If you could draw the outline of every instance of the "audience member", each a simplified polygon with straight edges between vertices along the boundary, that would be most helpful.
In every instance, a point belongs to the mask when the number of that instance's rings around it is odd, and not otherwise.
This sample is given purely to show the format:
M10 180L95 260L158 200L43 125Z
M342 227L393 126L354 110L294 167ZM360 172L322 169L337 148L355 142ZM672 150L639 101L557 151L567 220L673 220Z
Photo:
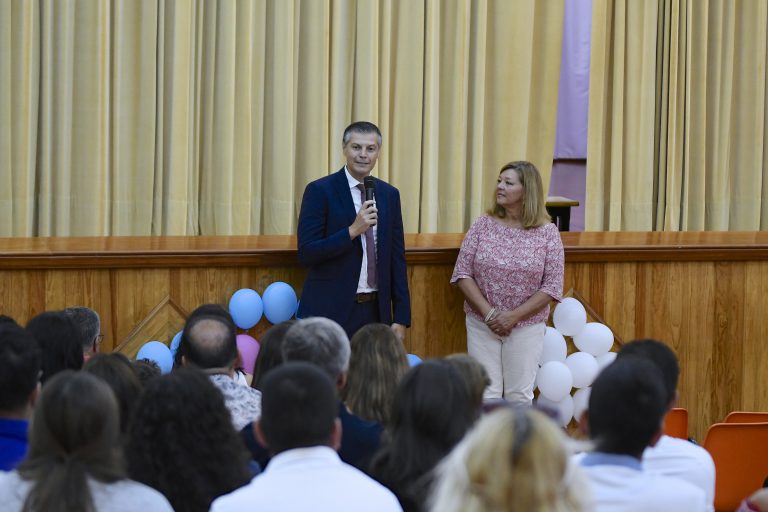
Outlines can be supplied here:
M490 384L490 379L485 368L479 361L469 354L463 353L457 353L446 356L445 361L452 365L459 373L467 385L472 399L478 410L481 410L483 406L483 397L486 389Z
M223 397L205 375L196 369L183 368L149 381L135 409L129 432L126 454L129 473L132 477L162 492L177 511L208 511L212 501L217 497L230 492L248 482L250 478L247 453L232 425Z
M77 326L63 311L49 311L36 315L27 323L26 328L36 339L41 350L42 368L41 383L45 384L55 374L66 369L81 370L84 360L82 348L80 341L80 333Z
M26 455L28 443L28 427L34 405L39 392L39 381L41 365L41 355L36 341L33 336L15 323L1 323L0 328L0 470L5 471L13 469Z
M101 332L101 327L100 318L97 312L87 307L79 306L66 308L64 311L73 321L77 326L80 333L80 341L84 356L85 362L94 354L98 352L101 343L103 339L103 335Z
M134 372L131 362L125 355L116 352L107 354L95 354L83 365L83 371L93 374L107 383L114 393L118 403L120 431L124 437L127 432L129 422L143 386Z
M232 418L233 424L238 431L260 416L260 391L241 385L234 380L236 362L238 358L235 325L220 314L206 314L190 315L184 328L179 349L182 354L182 362L183 366L192 365L203 370L223 395Z
M19 465L17 470L0 477L0 502L6 511L30 510L52 512L97 510L150 512L172 511L168 501L158 492L144 485L127 479L123 469L119 439L117 403L110 388L98 378L84 372L62 371L52 378L44 388L36 405L30 431L30 443L28 457Z
M213 316L221 318L226 324L231 324L233 329L235 329L234 322L229 312L222 306L218 304L212 304L204 304L199 306L190 313L187 318L186 323L188 323L198 316ZM174 357L174 367L182 367L182 357L184 353L184 337L182 332L182 337Z
M498 409L482 418L437 469L436 482L431 501L431 510L435 512L535 511L546 512L572 512L585 510L584 488L586 483L578 467L571 465L564 435L554 422L538 411L530 409L513 409L509 407Z
M384 324L368 324L359 329L350 339L351 353L346 382L341 397L350 412L365 420L374 421L383 425L388 424L394 395L398 384L409 367L406 352L402 344L390 327Z
M137 360L131 361L132 368L137 376L143 388L150 380L162 376L162 370L157 363L150 359L141 359Z
M0 325L9 324L18 325L18 324L12 317L2 314L0 314Z
M634 511L643 512L660 511L706 511L705 495L702 490L683 480L644 471L641 464L641 458L646 447L654 445L661 434L663 419L668 407L661 371L653 363L637 357L625 356L603 369L592 385L585 425L591 440L595 443L596 451L580 457L580 462L590 482L596 511Z
M256 359L251 386L256 389L261 390L261 385L266 374L273 368L283 363L282 350L282 344L286 333L295 322L295 320L288 320L272 326L262 335L260 342L260 348Z
M476 420L479 414L464 382L453 366L443 360L433 359L411 368L401 381L395 395L391 420L384 443L372 462L371 475L395 493L405 511L424 511L432 480L432 471L442 458L450 452Z
M213 502L212 512L255 510L289 512L297 511L340 512L365 510L370 512L400 511L397 500L389 491L353 467L343 463L334 450L340 445L340 422L337 417L337 398L333 383L322 370L309 363L287 363L271 371L265 378L263 384L263 415L256 424L256 432L262 443L269 447L274 456L265 472L246 486Z
M321 368L335 384L339 395L346 383L351 350L349 340L343 328L332 320L322 317L312 317L299 320L287 331L283 344L283 361L302 361L314 364ZM349 412L345 405L339 399L338 406L338 415L342 425L342 437L339 455L343 461L367 472L373 455L378 449L383 428L380 423L365 420Z
M678 477L695 485L704 491L709 509L714 510L715 467L711 455L703 448L683 439L662 435L656 444L645 449L642 459L642 466L645 471L657 472L663 475ZM679 375L679 367L676 355L668 346L656 340L646 339L631 342L623 345L617 355L618 360L629 355L645 359L656 365L662 373L667 411L675 406L678 397L677 386Z

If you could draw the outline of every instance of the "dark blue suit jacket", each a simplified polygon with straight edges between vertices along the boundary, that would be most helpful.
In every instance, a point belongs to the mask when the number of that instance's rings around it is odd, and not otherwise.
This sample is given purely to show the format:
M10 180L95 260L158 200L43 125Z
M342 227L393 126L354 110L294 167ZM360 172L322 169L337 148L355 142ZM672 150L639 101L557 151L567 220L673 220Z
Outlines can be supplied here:
M344 169L312 182L305 189L298 224L298 256L301 263L309 269L302 291L297 317L321 316L333 319L345 328L353 306L362 263L363 251L360 237L351 240L348 229L357 215ZM380 179L375 179L375 195L378 212L377 237L377 265L379 317L382 323L410 325L410 302L405 261L404 236L399 191Z

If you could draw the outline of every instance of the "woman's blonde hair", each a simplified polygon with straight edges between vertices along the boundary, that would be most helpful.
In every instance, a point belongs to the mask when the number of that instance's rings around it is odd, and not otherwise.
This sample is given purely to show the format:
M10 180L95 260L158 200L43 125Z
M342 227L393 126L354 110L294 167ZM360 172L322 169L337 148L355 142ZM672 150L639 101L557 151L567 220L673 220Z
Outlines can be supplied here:
M524 190L521 223L525 229L541 226L552 221L546 209L546 204L541 176L535 165L527 161L515 161L506 164L499 170L499 175L508 170L514 170ZM499 218L506 218L506 210L494 200L494 204L486 213Z
M501 408L487 414L443 462L438 469L438 478L431 500L431 510L443 512L496 512L517 510L567 512L583 510L585 504L578 492L584 482L575 482L579 468L571 467L564 434L549 418L535 410L514 410L510 408Z
M342 392L342 399L351 411L365 420L388 424L394 395L400 380L409 368L406 352L402 344L388 325L380 324L368 324L356 332L350 340L351 352L346 384Z

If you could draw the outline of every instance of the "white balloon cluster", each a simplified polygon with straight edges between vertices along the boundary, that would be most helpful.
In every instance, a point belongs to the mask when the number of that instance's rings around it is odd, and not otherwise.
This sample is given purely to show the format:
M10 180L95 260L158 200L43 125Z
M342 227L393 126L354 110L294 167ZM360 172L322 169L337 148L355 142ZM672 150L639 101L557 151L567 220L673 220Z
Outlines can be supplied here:
M610 329L603 324L595 322L587 322L587 314L583 305L576 298L565 298L555 309L553 315L554 328L547 326L542 354L539 361L540 367L535 381L539 391L538 404L557 411L562 425L567 426L572 418L579 419L587 407L591 386L599 371L615 359L616 354L610 350L614 342L614 336ZM567 344L564 336L572 336L574 344L580 351L567 355ZM571 395L572 388L577 388L575 394Z

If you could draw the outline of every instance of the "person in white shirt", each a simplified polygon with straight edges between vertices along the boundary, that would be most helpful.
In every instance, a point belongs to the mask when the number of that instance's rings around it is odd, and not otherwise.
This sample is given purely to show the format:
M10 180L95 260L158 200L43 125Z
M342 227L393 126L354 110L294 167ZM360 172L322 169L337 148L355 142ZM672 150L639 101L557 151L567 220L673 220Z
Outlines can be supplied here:
M258 510L262 512L296 512L310 510L317 512L349 512L363 510L371 512L396 512L402 510L394 494L359 470L341 461L336 451L340 444L341 432L335 388L330 379L321 369L307 362L288 362L274 369L266 376L262 386L262 416L255 425L255 433L260 442L268 447L273 456L264 472L245 486L213 501L211 512L241 512L245 510Z
M642 459L643 470L650 472L680 478L697 486L705 492L708 510L714 510L715 468L711 455L703 448L683 439L662 435L656 444L645 449ZM660 341L650 339L634 340L622 346L616 357L633 356L643 358L655 364L662 373L667 411L675 406L678 398L677 387L679 375L679 367L677 357L669 347Z
M586 416L585 428L595 446L595 452L585 454L579 461L590 483L595 511L628 512L681 511L700 512L707 509L704 491L684 480L645 471L640 463L645 447L655 444L661 435L663 420L667 407L661 372L656 365L642 358L627 355L617 360L602 371L593 383Z

